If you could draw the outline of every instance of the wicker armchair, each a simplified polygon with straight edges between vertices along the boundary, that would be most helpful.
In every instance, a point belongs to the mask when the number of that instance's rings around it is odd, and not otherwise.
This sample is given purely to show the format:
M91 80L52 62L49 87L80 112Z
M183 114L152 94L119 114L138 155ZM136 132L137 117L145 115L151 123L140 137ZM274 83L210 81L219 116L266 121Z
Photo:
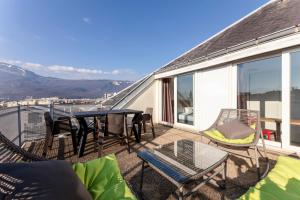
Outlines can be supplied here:
M230 151L230 153L255 160L257 170L258 178L260 179L266 176L269 170L269 161L267 156L265 144L261 129L260 117L260 113L257 111L248 110L244 109L222 109L217 119L209 129L200 132L202 139L202 135L207 138L212 142L223 147L232 148L236 149L239 148L243 148L247 150L248 155L243 155L235 153ZM228 132L237 133L236 135L243 131L241 127L247 128L254 131L247 137L243 138L243 137L239 138L231 139L222 132L220 127L226 124L230 126L227 126ZM260 171L260 166L258 158L258 153L264 158L267 164L266 169L261 175ZM262 142L262 147L263 153L262 155L257 145L260 138ZM254 157L252 157L248 151L250 149L254 149ZM232 125L233 121L236 123L241 124L239 127Z
M21 148L12 142L8 139L0 132L0 163L7 163L24 161L27 162L37 161L41 161L46 160L46 159L30 153Z

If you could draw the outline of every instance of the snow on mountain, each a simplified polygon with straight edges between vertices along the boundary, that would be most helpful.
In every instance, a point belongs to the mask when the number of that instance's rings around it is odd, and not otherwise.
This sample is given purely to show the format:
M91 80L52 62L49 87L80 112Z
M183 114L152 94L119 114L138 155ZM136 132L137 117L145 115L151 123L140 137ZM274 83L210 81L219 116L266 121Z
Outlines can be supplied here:
M117 92L132 84L133 83L129 81L109 80L70 80L40 76L28 70L26 70L18 66L0 62L0 98L16 100L25 98L27 96L32 96L33 98L37 98L57 96L63 98L95 98L100 97L104 95L104 93L112 93Z

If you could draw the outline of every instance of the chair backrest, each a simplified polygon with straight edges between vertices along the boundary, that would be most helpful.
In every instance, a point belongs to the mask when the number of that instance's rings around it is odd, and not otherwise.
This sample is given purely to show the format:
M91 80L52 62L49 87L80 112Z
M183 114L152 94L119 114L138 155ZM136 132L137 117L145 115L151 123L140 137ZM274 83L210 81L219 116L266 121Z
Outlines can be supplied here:
M56 120L58 121L54 121L54 128L58 130L53 131L58 133L65 132L70 132L72 128L72 126L71 117L67 116L62 116L64 117L60 117Z
M153 113L153 108L147 107L144 114L143 115L143 121L146 122L150 121L152 117Z
M50 112L45 112L44 115L45 122L46 126L46 130L47 134L51 134L52 136L53 132L53 127L54 125L53 120L50 114Z
M145 111L145 114L150 114L152 117L153 113L153 108L149 107L147 107Z
M66 116L59 117L56 121L53 121L53 120L49 112L45 112L44 115L46 127L47 134L56 135L61 133L62 132L70 132L72 128L71 118Z
M257 143L261 135L261 127L260 116L260 112L258 111L243 109L221 109L220 113L217 119L213 125L208 129L214 129L218 126L222 125L228 122L235 120L237 120L255 130L255 138L253 142L253 143Z
M124 115L122 114L108 114L107 117L107 132L111 134L119 135L123 135L124 133Z
M0 158L0 163L12 162L27 161L38 161L45 160L45 159L30 153L24 150L12 142L7 138L0 132L0 153L1 151Z

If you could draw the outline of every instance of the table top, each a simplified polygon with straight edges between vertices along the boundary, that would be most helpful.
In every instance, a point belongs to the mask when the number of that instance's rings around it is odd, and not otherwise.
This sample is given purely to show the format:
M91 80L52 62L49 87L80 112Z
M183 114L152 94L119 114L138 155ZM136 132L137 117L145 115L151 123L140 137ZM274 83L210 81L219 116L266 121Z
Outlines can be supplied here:
M139 152L138 156L145 161L150 165L155 168L161 171L168 176L172 178L176 181L180 183L188 181L191 177L195 176L202 176L206 174L217 167L225 161L228 157L228 153L209 145L202 143L198 141L186 140L180 140L159 147L152 150L148 150Z
M270 122L281 123L282 121L282 119L278 118L271 118L263 117L262 116L261 121L266 122ZM300 120L298 119L290 119L290 123L291 125L295 125L300 126Z
M89 111L77 112L73 113L73 116L77 118L82 117L89 117L100 116L104 116L108 114L136 114L143 113L143 111L130 109L116 109L114 110L107 110L93 111Z

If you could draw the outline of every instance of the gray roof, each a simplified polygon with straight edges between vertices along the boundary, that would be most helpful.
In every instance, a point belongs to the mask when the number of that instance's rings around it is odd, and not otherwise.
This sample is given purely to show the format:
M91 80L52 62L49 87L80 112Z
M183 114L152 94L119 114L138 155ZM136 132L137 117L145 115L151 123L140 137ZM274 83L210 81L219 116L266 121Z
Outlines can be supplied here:
M300 22L300 0L277 0L268 4L229 28L222 32L188 52L173 61L160 69L155 73L160 73L180 68L185 66L203 61L211 57L216 57L222 55L221 51L223 50L224 54L232 47L250 41L254 44L256 39L292 27L299 26ZM278 37L284 34L277 34ZM295 28L290 32L295 32ZM284 32L288 34L288 31Z

